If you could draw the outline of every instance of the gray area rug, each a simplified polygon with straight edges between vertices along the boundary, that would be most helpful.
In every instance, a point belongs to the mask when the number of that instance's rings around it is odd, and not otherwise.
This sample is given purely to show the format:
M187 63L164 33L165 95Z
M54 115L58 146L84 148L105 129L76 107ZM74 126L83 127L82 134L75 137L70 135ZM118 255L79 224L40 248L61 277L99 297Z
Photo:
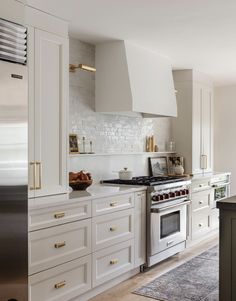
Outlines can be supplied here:
M151 282L134 291L134 293L140 295L162 301L219 301L218 294L219 272L219 247L215 246L174 269L162 275Z

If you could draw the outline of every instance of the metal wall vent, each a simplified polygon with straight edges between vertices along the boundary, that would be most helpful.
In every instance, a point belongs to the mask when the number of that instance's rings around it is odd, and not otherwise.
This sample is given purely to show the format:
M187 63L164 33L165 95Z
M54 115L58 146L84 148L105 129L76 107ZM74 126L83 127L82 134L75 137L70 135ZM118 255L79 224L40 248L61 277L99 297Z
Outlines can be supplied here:
M26 64L27 58L27 30L24 26L13 23L0 18L0 60L4 60L8 61L22 64Z

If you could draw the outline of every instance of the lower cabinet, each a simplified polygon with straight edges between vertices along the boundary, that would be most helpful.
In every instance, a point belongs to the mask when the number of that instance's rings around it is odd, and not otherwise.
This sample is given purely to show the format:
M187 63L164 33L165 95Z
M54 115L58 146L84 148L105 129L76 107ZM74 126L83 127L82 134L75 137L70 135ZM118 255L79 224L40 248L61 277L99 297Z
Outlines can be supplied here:
M80 200L71 204L52 206L42 209L29 210L29 215L29 289L30 301L69 301L78 298L86 292L111 280L145 263L146 259L146 191L123 194L102 199L97 199L80 202Z
M72 261L50 269L39 273L29 277L29 300L34 301L63 301L70 300L86 292L91 289L91 255L89 255Z
M95 287L108 281L122 274L131 270L134 266L134 245L133 240L128 240L128 241L121 243L94 253L92 258L93 262L92 271L92 279L93 279L92 283L93 287Z
M80 221L66 224L32 232L29 235L29 274L37 273L38 272L55 266L63 263L91 253L91 219L87 219Z

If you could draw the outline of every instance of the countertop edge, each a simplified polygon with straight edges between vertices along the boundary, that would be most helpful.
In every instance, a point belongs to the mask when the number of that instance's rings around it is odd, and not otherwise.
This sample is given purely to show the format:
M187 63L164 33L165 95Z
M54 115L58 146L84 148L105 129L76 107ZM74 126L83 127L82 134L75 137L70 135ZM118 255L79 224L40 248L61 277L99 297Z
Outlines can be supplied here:
M148 187L142 186L135 187L133 186L127 186L121 185L123 186L115 185L116 186L108 185L96 185L98 186L100 191L101 191L103 187L106 189L105 187L110 187L110 188L114 187L114 190L123 189L119 191L113 191L105 192L107 191L102 192L94 193L94 195L83 196L79 196L80 192L78 191L73 191L79 195L71 197L70 193L61 195L57 195L39 198L31 199L28 200L28 211L43 209L47 208L52 207L67 205L71 205L80 202L91 201L95 199L103 198L113 196L125 194L138 192L141 191L146 191ZM81 194L83 193L82 191Z

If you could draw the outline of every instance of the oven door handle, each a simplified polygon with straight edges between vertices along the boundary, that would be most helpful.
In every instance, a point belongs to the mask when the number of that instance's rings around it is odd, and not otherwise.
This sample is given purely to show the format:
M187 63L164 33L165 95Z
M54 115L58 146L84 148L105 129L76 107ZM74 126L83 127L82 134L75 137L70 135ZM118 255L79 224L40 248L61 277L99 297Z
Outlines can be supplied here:
M191 201L186 201L173 205L161 208L151 208L151 212L153 213L157 213L173 208L178 207L183 205L187 205L191 203Z

